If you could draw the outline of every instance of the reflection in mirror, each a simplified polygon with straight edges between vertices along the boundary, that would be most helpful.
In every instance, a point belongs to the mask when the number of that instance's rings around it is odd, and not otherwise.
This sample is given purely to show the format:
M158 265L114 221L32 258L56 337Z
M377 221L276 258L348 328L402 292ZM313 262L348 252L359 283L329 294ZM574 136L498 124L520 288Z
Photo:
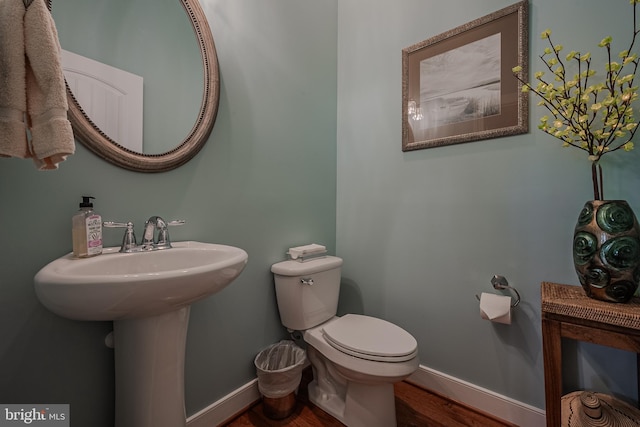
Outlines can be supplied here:
M122 167L145 172L158 172L172 169L186 162L198 152L209 136L217 112L219 93L218 65L212 36L205 16L196 0L75 0L54 2L51 6L63 51L63 65L69 88L70 116L76 138L96 154ZM122 93L131 94L129 89L116 91L118 96L112 96L110 80L115 80L115 87L120 87L120 79L113 79L114 69L126 76L131 76L143 85L142 127L139 119L133 119L133 127L121 128L122 119L128 119L136 115L133 101L119 99ZM110 105L127 107L119 115L111 112ZM107 75L98 79L100 85L96 87L94 78L101 68ZM79 60L81 64L69 62L69 57ZM109 92L95 90L103 87L109 87ZM85 71L86 63L92 67Z
M110 138L126 148L135 152L150 154L156 153L151 145L154 139L149 138L145 148L143 140L145 123L149 127L149 120L144 121L144 78L139 76L63 49L62 54L62 61L65 79L69 88L87 116L91 118L92 122Z

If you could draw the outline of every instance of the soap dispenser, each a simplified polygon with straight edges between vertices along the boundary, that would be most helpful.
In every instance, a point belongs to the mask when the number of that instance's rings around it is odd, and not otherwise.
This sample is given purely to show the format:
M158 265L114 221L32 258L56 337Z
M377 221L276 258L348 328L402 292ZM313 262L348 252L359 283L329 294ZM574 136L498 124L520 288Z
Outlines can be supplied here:
M92 196L83 196L83 202L79 204L79 210L72 218L72 230L73 256L80 258L84 258L98 255L102 253L102 217L93 210Z

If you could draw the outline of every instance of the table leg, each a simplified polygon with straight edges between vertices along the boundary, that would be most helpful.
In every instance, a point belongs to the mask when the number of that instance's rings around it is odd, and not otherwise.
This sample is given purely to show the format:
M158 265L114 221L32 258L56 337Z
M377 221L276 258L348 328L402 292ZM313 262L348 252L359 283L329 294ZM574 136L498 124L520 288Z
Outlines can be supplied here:
M637 405L640 409L640 353L636 353L637 376L637 388L639 396L638 399Z
M562 372L561 326L559 322L547 319L546 320L543 314L542 323L543 357L544 365L545 389L546 423L548 427L560 427L561 423Z

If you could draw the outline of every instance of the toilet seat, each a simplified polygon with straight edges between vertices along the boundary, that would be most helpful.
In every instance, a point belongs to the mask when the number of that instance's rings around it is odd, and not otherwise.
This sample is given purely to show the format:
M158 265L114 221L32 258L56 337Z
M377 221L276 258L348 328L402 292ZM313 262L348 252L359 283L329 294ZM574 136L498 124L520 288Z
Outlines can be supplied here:
M323 336L330 345L341 352L366 360L385 362L403 362L413 359L417 354L417 342L413 336L399 326L384 320L363 315L347 314L329 323L322 328Z

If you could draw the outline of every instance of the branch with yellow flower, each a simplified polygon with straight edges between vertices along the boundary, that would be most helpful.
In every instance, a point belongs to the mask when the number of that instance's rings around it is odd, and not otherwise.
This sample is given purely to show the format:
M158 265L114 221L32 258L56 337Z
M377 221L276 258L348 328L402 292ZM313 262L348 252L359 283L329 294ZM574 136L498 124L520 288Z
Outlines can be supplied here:
M637 55L631 52L639 32L636 17L636 7L640 0L629 0L633 7L633 34L629 48L618 53L619 61L613 61L611 49L612 37L606 37L597 46L606 49L608 61L605 65L605 74L603 80L594 83L596 72L591 66L591 54L572 51L562 57L563 45L552 42L550 29L541 32L541 38L548 40L549 45L540 57L553 79L545 77L546 72L536 72L534 76L537 83L535 87L522 79L522 67L517 66L512 69L515 77L523 84L522 91L535 93L541 100L538 105L547 109L553 118L546 115L541 118L538 128L556 138L560 139L565 147L575 147L587 152L591 162L594 200L603 200L602 169L598 161L604 155L618 150L631 151L634 147L632 140L638 128L632 104L638 97L638 87L633 84L640 60ZM571 77L568 73L566 63L577 70Z

